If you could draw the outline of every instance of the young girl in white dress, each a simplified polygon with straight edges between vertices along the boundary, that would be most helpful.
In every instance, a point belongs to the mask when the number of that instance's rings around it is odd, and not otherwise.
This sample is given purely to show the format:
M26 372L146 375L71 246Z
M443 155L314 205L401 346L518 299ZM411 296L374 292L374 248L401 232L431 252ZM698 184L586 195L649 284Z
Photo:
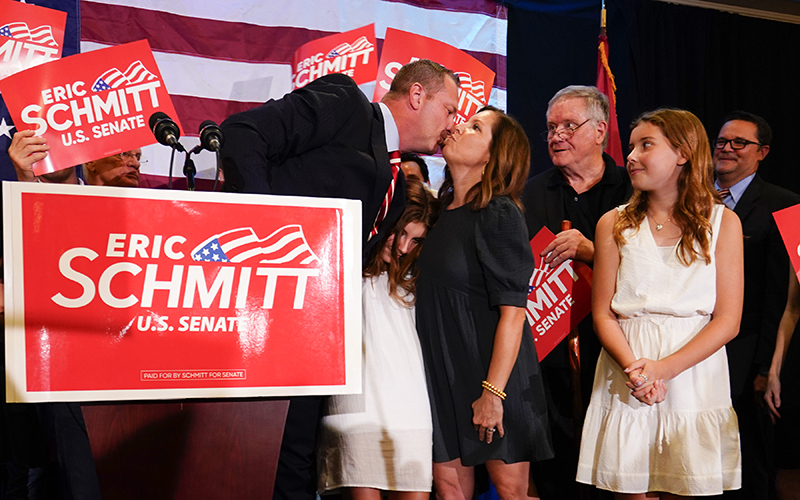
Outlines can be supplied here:
M388 491L390 500L420 500L429 498L432 484L432 421L421 351L415 325L414 295L417 272L415 264L422 242L433 223L435 198L418 180L408 180L407 205L394 230L376 249L366 267L362 283L363 321L363 394L329 397L326 415L322 418L318 452L319 492L340 489L345 499L364 500L381 500L381 491Z
M593 314L596 332L603 346L595 374L594 387L583 430L577 480L616 493L616 499L672 498L712 495L740 487L741 472L737 418L731 405L725 344L738 333L743 297L742 229L738 217L723 205L713 186L713 170L707 134L697 117L684 110L660 109L637 118L632 129L627 167L635 193L627 204L605 214L597 224L593 290Z

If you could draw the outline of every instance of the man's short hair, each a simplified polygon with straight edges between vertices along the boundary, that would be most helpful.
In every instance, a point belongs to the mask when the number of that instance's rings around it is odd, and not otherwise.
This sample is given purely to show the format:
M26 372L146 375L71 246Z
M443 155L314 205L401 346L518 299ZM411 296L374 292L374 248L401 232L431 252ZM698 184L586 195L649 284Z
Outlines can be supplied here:
M401 153L401 162L414 162L418 164L423 177L424 182L429 182L429 171L425 160L418 155L413 153Z
M752 113L740 110L736 110L729 113L723 118L721 126L718 128L721 129L728 121L737 120L749 122L755 124L757 128L757 140L762 145L770 145L772 140L772 131L770 126L765 119Z
M610 104L607 96L600 91L597 87L591 86L571 85L560 90L552 97L548 103L547 112L549 114L551 107L559 100L570 98L578 98L583 99L590 119L598 123L602 121L609 124ZM608 141L608 132L607 130L603 143L603 148L606 148Z
M389 92L383 97L389 100L398 98L407 94L411 87L415 83L420 83L427 94L428 98L432 98L436 94L444 89L444 81L445 75L451 77L458 88L460 84L459 78L453 71L448 69L440 64L426 59L419 59L403 66L396 74L391 84Z

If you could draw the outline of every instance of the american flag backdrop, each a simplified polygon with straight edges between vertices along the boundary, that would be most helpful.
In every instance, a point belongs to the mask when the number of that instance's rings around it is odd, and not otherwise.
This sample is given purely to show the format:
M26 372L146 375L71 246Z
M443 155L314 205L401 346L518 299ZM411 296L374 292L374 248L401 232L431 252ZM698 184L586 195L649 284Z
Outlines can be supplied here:
M183 144L188 147L197 143L197 127L205 120L211 119L219 123L231 114L254 107L272 98L279 98L291 91L291 61L294 51L308 41L374 23L380 51L387 26L441 40L465 51L497 73L490 97L490 104L506 109L506 50L507 8L492 0L297 0L288 2L253 0L223 0L215 2L186 0L81 0L80 5L81 31L81 52L148 38L184 131ZM168 173L169 149L162 146L148 146L143 153L149 160L142 170L152 181ZM213 178L214 157L210 152L195 156L199 178Z

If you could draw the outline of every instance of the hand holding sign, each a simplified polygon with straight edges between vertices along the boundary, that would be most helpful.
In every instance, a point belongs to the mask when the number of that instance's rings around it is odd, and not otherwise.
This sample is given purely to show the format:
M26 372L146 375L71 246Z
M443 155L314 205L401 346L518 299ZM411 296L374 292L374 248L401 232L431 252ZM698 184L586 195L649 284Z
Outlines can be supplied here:
M30 130L21 130L14 134L11 144L8 149L8 153L16 172L18 181L27 182L34 182L36 179L33 169L33 164L44 159L47 155L47 151L50 149L43 137L34 135L34 131Z
M586 263L592 263L594 251L594 246L591 240L587 239L579 230L570 227L562 230L549 245L542 250L541 256L545 258L545 262L550 265L551 268L555 268L565 261L571 259Z
M540 361L591 311L591 269L582 263L571 260L562 261L557 267L552 268L541 255L544 249L555 240L555 235L544 227L530 242L536 264L530 283L527 307L527 317L531 326L538 356Z
M42 136L50 148L47 157L33 164L34 174L39 175L154 143L146 121L153 113L161 111L175 117L175 112L147 41L140 41L76 55L24 71L0 81L0 88L18 130L33 129L36 136Z

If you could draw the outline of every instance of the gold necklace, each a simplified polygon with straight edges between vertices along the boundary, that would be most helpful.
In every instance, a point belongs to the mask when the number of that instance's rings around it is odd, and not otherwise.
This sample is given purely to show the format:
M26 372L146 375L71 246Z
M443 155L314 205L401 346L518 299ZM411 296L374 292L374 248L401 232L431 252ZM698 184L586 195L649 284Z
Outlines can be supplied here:
M671 222L671 218L669 218L663 223L658 223L657 220L648 214L648 215L655 223L655 227L656 231L660 231L663 229L664 225L670 222Z

